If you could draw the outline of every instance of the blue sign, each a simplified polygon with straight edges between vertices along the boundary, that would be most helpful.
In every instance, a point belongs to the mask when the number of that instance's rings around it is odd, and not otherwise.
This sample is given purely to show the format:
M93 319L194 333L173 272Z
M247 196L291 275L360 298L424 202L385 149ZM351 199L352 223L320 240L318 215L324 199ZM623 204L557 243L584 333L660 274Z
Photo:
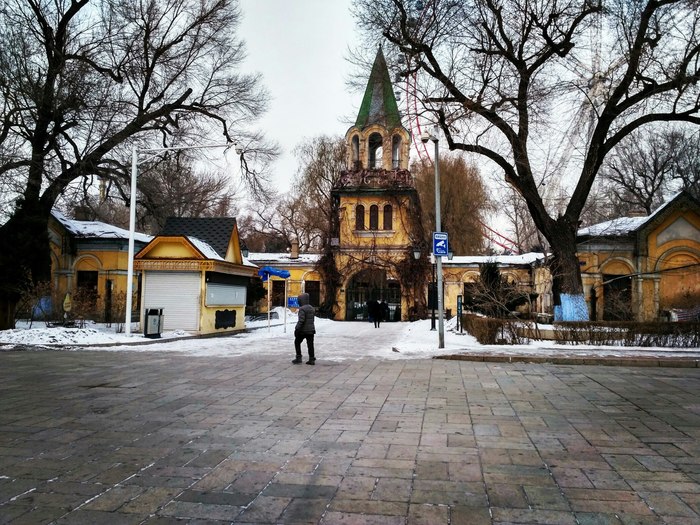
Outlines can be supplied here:
M288 297L287 300L287 307L292 308L299 308L299 304L297 295L293 297Z
M433 254L436 256L447 256L449 251L448 234L443 232L433 232Z

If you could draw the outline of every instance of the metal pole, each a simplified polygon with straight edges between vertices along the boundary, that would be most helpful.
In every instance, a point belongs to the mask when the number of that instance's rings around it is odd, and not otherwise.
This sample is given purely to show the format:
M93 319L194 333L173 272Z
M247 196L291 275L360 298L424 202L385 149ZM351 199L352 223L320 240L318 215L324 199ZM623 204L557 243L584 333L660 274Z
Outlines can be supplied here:
M268 332L270 332L270 318L271 312L270 314L271 306L271 278L268 274L268 280L267 301L267 322Z
M436 256L437 262L437 287L438 309L438 325L439 349L444 348L444 332L443 295L442 284L443 280L442 275L442 263L441 256ZM435 179L435 197L436 203L435 207L436 219L436 231L441 232L440 184L439 171L439 153L437 135L434 139L435 152L434 155Z
M138 149L136 145L132 145L132 152L131 186L130 197L129 234L127 272L127 290L125 320L125 335L131 336L131 321L133 286L134 246L135 229L136 207L136 192L138 161ZM236 147L236 152L239 153L235 143L231 144L215 144L200 146L194 146L151 148L145 148L140 151L150 153L175 150L204 149L209 148L228 147L232 146Z
M138 151L135 145L132 148L132 161L131 180L130 203L129 231L128 254L127 279L126 307L125 318L125 335L130 336L131 332L132 299L133 291L134 242L135 230L136 204L136 187L138 159Z
M434 261L432 264L432 277L431 284L433 287L433 291L435 296L431 302L432 306L431 311L431 331L436 331L436 319L435 314L436 310L435 306L435 302L437 299L436 274L436 264Z
M289 282L287 278L285 278L285 289L284 310L283 316L284 320L284 325L283 332L286 333L286 327L287 315L288 293L288 282Z

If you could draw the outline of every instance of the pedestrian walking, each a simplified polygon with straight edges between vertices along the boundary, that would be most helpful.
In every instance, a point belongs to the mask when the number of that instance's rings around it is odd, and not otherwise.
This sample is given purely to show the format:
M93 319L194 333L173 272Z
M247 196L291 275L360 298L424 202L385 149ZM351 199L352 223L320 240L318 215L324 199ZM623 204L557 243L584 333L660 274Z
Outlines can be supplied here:
M370 322L373 322L375 328L379 328L380 320L381 311L379 307L379 303L375 300L371 299L367 304L368 315Z
M308 293L303 293L298 296L299 309L298 318L294 332L295 337L294 342L296 356L292 363L295 364L300 364L302 360L301 342L306 339L309 360L305 363L308 365L315 365L314 337L315 333L315 308L309 304L310 300Z
M386 301L382 300L379 305L380 317L382 321L387 321L388 323L390 316L390 311L388 303Z

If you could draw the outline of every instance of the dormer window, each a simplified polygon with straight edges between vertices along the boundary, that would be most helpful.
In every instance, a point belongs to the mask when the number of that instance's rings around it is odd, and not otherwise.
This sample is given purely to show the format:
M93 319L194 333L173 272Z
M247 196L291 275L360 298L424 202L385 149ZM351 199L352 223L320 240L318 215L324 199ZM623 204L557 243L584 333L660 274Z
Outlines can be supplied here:
M382 164L383 150L382 152L383 141L382 136L378 133L372 133L369 137L368 142L369 156L368 169L378 169L382 168Z

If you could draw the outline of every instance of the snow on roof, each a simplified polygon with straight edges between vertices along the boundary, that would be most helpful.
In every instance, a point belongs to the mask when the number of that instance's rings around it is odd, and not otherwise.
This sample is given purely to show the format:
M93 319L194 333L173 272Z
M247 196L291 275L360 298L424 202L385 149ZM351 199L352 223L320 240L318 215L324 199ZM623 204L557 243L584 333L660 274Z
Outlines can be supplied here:
M684 191L680 191L675 194L655 210L649 216L633 217L623 217L592 225L588 227L578 230L577 236L620 236L630 234L638 230L654 217L659 214L665 209L681 195Z
M545 258L545 254L537 252L531 252L519 255L503 255L481 256L454 256L451 261L443 257L443 265L458 265L462 264L467 265L483 264L492 262L502 266L517 265L528 265Z
M603 222L578 230L577 236L614 236L627 235L639 229L649 218L649 216L641 217L623 217Z
M129 231L100 221L83 221L70 219L56 209L51 212L57 221L63 225L67 231L76 237L81 238L125 239L129 239ZM133 240L145 243L150 242L153 238L152 236L135 231Z
M225 259L218 254L214 248L207 243L195 237L191 236L185 236L207 259L214 260L224 261Z
M270 253L259 252L255 253L249 253L248 260L257 264L259 262L272 262L280 264L315 264L320 258L322 254L312 253L300 253L298 258L292 259L289 253Z
M466 264L481 264L489 262L494 262L501 265L518 265L531 264L546 257L541 253L528 253L520 255L469 256L454 256L451 261L443 257L443 264L453 265ZM289 253L250 253L248 259L256 263L265 262L269 262L281 264L292 264L296 263L309 264L316 263L320 258L322 254L301 253L297 259L291 259Z

